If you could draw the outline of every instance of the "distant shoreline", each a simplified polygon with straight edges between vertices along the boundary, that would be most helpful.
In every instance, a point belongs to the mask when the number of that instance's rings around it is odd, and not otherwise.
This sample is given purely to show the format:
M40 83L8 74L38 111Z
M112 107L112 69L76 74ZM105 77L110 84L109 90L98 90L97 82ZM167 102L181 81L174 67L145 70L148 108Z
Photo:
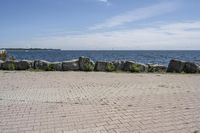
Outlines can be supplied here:
M61 49L55 49L41 48L0 48L0 50L14 51L19 51L32 50L32 51L35 50L35 51L42 50L46 50L57 51L61 51Z
M175 50L177 49L173 50L168 49L164 50L165 49L158 50L148 49L150 50L143 49L145 50L129 50L125 49L121 50L115 49L117 50L112 49L114 50L108 49L104 49L106 50L102 49L98 50L99 49L89 50L74 49L76 50L72 49L65 50L67 49L62 49L46 48L0 48L0 50L14 51L18 51L33 50L37 50L35 51L41 50L45 50L60 51L109 51L107 52L112 51L161 51L159 52L166 51L182 51L180 52L185 51L200 51L200 48L199 50L197 49L181 50L183 49L179 50Z

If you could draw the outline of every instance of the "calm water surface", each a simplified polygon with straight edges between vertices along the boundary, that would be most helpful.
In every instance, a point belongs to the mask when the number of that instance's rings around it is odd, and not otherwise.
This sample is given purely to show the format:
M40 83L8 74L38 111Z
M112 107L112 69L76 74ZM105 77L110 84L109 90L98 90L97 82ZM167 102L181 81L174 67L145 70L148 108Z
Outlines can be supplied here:
M190 61L194 61L200 63L200 51L61 51L57 50L53 51L39 50L37 51L31 50L27 51L8 51L8 53L12 55L17 59L21 60L19 59L38 60L36 59L51 61L62 61L77 58L81 56L85 56L89 57L95 61L100 60L104 60L108 61L115 60L131 60L143 63L155 63L160 64L167 65L172 58L185 60Z

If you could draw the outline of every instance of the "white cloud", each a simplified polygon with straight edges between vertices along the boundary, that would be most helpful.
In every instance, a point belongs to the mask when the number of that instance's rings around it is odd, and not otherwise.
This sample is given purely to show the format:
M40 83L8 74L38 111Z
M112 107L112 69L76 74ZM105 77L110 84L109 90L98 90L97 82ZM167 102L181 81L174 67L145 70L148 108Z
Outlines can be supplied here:
M156 50L165 49L169 49L173 50L178 49L200 49L200 21L195 21L191 22L182 22L162 25L154 27L148 27L139 29L119 30L120 31L102 32L90 33L86 34L72 35L56 37L36 38L34 40L30 40L26 42L20 42L19 45L26 45L34 47L54 48L69 49L77 50L80 49L86 50L99 49L106 49L125 50L123 49L132 50L138 50L145 49L149 50L151 49Z
M119 15L112 17L101 23L96 25L89 28L91 30L95 30L107 28L110 28L122 25L130 22L134 22L136 21L145 19L156 16L166 13L174 11L177 7L177 3L175 2L167 2L169 3L164 2L166 3L161 3L151 6L137 9L129 11ZM107 1L105 0L100 0L103 1Z
M99 0L97 1L102 2L106 4L107 6L111 5L109 1L107 0Z
M107 3L109 1L107 0L98 0L98 1Z

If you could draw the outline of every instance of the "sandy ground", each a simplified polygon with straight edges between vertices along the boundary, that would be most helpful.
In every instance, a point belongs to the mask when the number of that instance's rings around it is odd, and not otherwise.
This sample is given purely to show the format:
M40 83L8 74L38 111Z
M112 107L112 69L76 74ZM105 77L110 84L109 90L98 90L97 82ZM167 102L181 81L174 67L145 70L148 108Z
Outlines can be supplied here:
M66 133L71 132L75 133L79 132L81 133L96 132L101 133L105 132L114 133L122 132L161 133L195 133L200 132L200 75L172 74L142 74L120 73L86 72L14 72L0 71L0 133L8 132L12 133L17 132L27 132Z

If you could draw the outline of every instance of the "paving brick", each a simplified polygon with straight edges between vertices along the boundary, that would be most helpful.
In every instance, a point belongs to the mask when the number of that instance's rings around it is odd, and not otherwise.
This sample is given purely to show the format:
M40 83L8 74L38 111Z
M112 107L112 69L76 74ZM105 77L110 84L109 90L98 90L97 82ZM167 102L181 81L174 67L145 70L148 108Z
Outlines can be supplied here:
M157 133L161 132L166 133L189 133L200 132L200 75L180 74L152 74L138 74L116 73L97 73L93 72L89 73L81 72L10 72L0 71L0 132L4 133L8 132L12 133L17 132L29 133L34 132L45 133L96 133L111 133L124 132L141 133L150 132Z

